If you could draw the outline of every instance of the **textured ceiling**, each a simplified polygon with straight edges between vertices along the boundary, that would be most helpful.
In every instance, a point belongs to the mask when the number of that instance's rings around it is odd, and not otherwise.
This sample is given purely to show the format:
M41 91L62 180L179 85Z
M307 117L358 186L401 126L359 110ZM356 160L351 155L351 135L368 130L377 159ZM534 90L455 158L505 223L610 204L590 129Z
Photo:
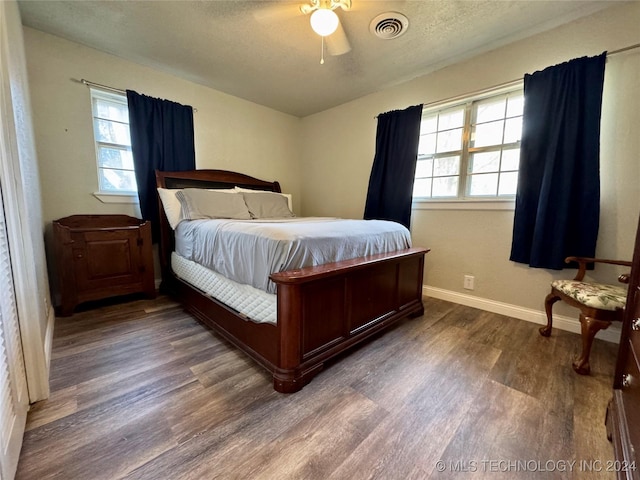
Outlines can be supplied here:
M324 65L320 65L321 38L310 29L308 17L299 13L299 5L305 2L224 0L202 1L91 1L23 0L18 2L24 25L149 66L238 97L301 117L318 112L427 73L460 60L537 33L619 3L614 1L468 0L418 1L353 0L352 11L337 11L353 49L348 54L327 58ZM369 23L378 14L390 11L401 12L409 18L409 27L405 34L393 40L380 40L369 33Z

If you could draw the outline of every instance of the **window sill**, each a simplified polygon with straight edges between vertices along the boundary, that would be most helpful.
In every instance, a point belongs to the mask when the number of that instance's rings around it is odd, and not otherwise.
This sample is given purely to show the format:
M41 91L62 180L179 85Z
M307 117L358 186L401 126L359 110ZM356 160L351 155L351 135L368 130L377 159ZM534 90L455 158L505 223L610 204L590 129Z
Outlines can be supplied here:
M515 199L502 200L490 199L484 200L480 199L468 200L424 200L414 199L412 203L412 210L515 210Z
M94 192L93 195L103 203L120 204L139 204L139 199L137 193L122 193L100 192Z

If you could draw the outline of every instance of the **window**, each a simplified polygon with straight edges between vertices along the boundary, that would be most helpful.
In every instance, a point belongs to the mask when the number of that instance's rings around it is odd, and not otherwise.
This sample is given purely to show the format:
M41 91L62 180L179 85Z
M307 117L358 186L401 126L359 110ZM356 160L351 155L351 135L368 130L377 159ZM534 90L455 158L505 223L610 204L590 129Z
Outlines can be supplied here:
M524 97L521 86L510 90L463 100L457 104L423 109L413 197L418 200L452 200L511 199L515 196L517 183Z
M99 189L100 194L135 194L137 191L131 146L127 100L124 95L91 89L94 135L96 147Z

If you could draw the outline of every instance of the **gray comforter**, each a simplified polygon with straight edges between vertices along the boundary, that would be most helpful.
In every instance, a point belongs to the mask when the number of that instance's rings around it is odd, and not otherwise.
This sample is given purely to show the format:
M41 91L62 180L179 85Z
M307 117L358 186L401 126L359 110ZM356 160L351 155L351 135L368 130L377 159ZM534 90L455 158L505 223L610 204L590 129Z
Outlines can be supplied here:
M203 220L183 221L176 227L176 253L240 283L247 284L274 294L277 288L268 276L272 273L409 248L411 244L410 233L405 227L394 222L378 220L354 220L327 218L293 218L278 220Z

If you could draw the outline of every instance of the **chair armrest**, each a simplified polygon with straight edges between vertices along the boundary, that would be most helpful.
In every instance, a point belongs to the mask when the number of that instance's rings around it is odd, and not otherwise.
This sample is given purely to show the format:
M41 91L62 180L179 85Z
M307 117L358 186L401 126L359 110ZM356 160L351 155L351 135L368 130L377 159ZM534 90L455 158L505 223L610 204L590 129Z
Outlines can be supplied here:
M565 259L565 263L577 262L579 265L578 271L574 280L578 281L582 281L586 273L586 265L589 263L600 263L617 265L631 267L632 263L629 261L616 260L581 257L568 257ZM626 282L624 282L620 277L624 275L620 275L619 280L623 283L628 283L628 278Z

